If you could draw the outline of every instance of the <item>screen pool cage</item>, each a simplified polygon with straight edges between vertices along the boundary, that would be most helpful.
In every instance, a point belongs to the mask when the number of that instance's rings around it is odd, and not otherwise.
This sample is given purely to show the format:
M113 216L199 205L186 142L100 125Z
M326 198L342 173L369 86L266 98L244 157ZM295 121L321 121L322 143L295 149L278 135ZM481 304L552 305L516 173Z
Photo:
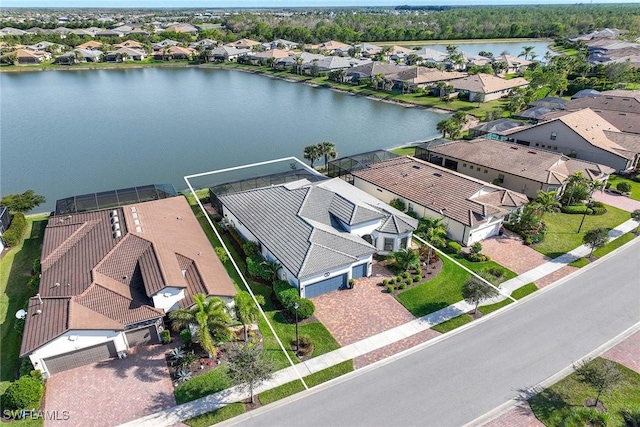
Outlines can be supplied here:
M429 161L429 154L430 150L439 145L445 144L451 142L451 140L439 138L421 144L416 146L414 158L415 157L422 160Z
M350 183L353 183L353 177L352 172L358 171L364 169L369 165L395 158L400 156L389 151L382 150L373 151L349 156L330 161L328 164L328 176L332 178L339 177Z

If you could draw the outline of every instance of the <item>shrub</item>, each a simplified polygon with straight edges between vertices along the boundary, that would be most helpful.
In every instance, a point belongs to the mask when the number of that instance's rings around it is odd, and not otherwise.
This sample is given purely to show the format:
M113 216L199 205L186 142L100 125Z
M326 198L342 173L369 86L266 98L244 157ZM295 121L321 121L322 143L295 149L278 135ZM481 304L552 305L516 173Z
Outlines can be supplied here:
M305 334L300 334L298 340L298 352L304 355L308 355L312 353L314 349L314 345L313 341L309 335ZM294 337L291 341L291 345L294 346L296 345Z
M484 271L489 274L497 278L502 277L504 274L504 270L498 267L490 267L484 270Z
M349 288L353 289L351 288L353 288L355 283L355 279L349 279L348 284L349 284Z
M404 279L400 276L397 276L396 279L396 283L401 283L403 280Z
M252 276L258 278L262 277L264 272L264 265L261 263L265 260L257 253L253 253L246 258L247 272Z
M461 245L454 241L451 241L447 243L447 251L453 254L458 254L460 253L462 249Z
M592 214L595 215L602 215L606 213L607 211L608 210L604 207L593 207L592 210Z
M7 388L3 397L3 407L10 410L31 409L39 407L41 399L43 395L44 387L41 381L36 378L29 376L22 376Z
M387 292L389 293L393 293L394 289L395 289L394 286L390 285L388 285L387 288Z
M170 343L171 339L170 335L170 331L167 329L163 329L165 330L162 330L160 335L161 335L162 344L166 344Z
M277 299L278 299L284 308L289 308L296 302L300 299L299 295L298 290L290 286L289 289L284 290L278 294L276 294Z
M406 282L409 285L413 284L413 279L410 277L409 277Z
M39 274L32 276L29 280L27 285L29 288L30 289L34 291L38 290L40 281Z
M561 209L562 212L568 214L590 214L592 213L592 209L588 208L587 206L583 204L578 204L580 205L573 205L563 206Z
M191 331L187 328L186 328L181 331L180 332L180 337L183 344L188 347L191 346L192 342L192 336Z
M389 280L387 279L383 279L382 284L383 286L387 286L389 284Z
M306 319L310 317L314 314L315 310L315 305L311 300L304 298L298 298L297 302L299 306L297 310L299 319ZM288 309L291 314L295 315L295 309L293 308L293 304L292 302Z
M422 268L418 268L416 271L416 275L418 276L422 276L423 272Z
M30 375L31 371L35 369L34 368L29 357L25 357L21 359L21 364L19 369L19 373L20 377L27 375Z
M24 213L15 213L9 227L2 237L8 246L14 246L18 244L21 240L24 234L26 227L27 223Z
M255 254L259 254L260 250L259 246L256 242L250 241L246 241L243 245L242 247L244 252L247 257L249 257Z
M629 183L625 182L620 182L616 185L616 189L621 192L627 193L631 191L631 186Z
M589 205L589 207L594 208L600 208L605 207L604 203L599 201L592 201Z
M414 211L412 210L410 210L406 212L407 215L415 219L419 218L418 217L418 214Z
M404 212L406 208L406 203L401 200L397 198L393 199L389 202L389 204L390 206L400 211Z
M40 258L38 258L34 260L34 261L32 269L33 269L33 274L37 276L38 275L41 273L41 263Z
M405 279L409 278L410 275L409 272L405 271L406 272L402 273L402 277Z
M638 182L640 183L640 175L638 175L634 177L633 180L633 181Z
M407 284L403 283L401 285L400 283L399 289L402 290L406 288ZM409 283L408 281L407 283Z
M416 275L413 280L414 280L414 282L418 283L422 280L422 276L420 275Z

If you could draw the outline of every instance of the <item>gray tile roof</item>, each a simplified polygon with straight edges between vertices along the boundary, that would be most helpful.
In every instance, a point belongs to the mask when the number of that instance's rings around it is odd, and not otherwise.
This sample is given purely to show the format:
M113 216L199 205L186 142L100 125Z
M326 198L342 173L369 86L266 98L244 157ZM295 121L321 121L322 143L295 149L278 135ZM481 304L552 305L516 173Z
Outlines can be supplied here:
M311 185L306 187L291 189L284 186L269 187L220 196L221 201L227 210L237 217L254 235L282 264L299 278L304 278L330 270L340 266L346 266L365 256L375 253L375 248L359 237L336 228L335 217L347 225L353 225L398 216L373 206L352 201L346 196L316 185ZM397 230L415 230L416 224L411 225L409 221L395 220ZM360 193L354 188L349 186L351 193Z

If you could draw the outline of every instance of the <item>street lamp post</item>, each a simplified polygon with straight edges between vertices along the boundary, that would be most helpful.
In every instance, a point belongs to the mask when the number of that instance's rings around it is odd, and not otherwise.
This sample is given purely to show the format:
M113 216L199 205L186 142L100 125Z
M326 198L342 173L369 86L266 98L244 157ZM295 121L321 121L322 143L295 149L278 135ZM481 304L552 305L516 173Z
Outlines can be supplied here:
M588 210L590 205L592 201L592 198L590 197L586 206L586 208L583 214L583 216L580 224L577 233L580 233L581 229L583 225L587 214L587 210Z
M298 310L299 306L298 302L295 302L293 306L295 311L295 328L296 340L296 344L295 349L296 347L296 354L299 350L299 345L298 326Z

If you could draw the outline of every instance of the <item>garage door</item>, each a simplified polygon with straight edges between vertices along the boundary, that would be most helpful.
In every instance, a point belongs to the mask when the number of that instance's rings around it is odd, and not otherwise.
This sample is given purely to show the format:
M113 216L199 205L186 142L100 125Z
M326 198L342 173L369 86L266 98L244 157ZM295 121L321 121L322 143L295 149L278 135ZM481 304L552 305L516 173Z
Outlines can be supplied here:
M102 361L111 358L116 357L117 353L113 342L109 340L109 342L53 357L43 360L50 374L54 374L60 372L93 363Z
M478 230L475 230L470 237L468 245L471 245L476 242L480 241L484 239L498 234L500 227L500 223Z
M156 327L152 325L149 327L128 332L126 332L126 337L130 348L131 347L144 344L154 344L159 343L158 336L156 331Z
M347 281L347 274L345 274L327 279L307 286L305 286L305 297L310 298L329 292L336 290L340 288L346 287Z
M369 263L362 263L364 264L357 265L352 268L352 279L356 279L367 276L368 264Z

